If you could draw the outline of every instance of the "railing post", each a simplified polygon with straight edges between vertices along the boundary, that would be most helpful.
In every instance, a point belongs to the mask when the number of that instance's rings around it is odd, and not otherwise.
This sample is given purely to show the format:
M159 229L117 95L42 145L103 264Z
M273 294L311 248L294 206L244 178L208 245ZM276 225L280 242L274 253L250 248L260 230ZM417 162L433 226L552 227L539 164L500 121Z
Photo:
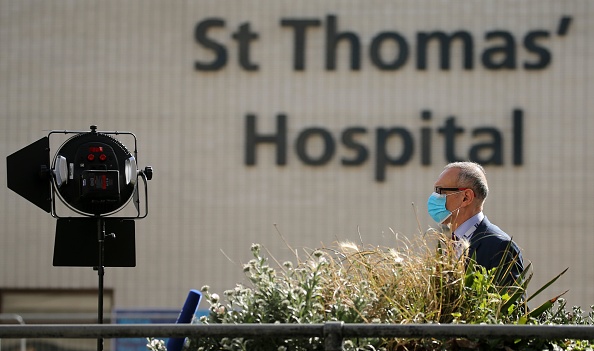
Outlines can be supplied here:
M325 351L342 351L343 337L343 328L344 322L340 321L330 321L324 323L324 327L323 329L324 335Z
M0 319L13 319L17 321L20 325L26 325L21 315L15 314L1 314L0 312ZM21 338L20 343L20 350L22 351L26 351L26 340L25 338ZM2 347L1 346L1 338L0 340L0 351L1 351Z

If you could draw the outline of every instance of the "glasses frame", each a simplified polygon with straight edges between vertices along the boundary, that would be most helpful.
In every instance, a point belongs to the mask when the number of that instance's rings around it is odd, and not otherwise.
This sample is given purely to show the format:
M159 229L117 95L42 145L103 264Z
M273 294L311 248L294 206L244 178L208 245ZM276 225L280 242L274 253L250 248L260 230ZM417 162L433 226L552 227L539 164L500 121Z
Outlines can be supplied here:
M436 186L434 189L435 193L442 195L444 191L461 191L466 190L471 188L463 187L446 187Z

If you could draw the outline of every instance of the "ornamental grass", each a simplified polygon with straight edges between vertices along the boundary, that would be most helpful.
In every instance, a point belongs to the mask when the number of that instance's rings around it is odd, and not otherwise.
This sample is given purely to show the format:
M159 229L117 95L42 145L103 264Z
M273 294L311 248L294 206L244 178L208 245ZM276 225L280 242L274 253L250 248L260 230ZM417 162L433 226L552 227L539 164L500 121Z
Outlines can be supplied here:
M594 311L586 315L578 306L567 312L565 301L559 296L552 297L539 306L531 306L531 300L544 291L566 271L562 272L530 296L526 292L533 272L530 263L517 281L504 280L511 269L503 264L489 271L477 265L464 254L467 243L454 242L441 233L431 231L412 240L394 235L396 242L394 247L382 247L350 242L340 242L330 247L306 250L300 256L295 249L295 261L279 262L272 256L263 254L263 248L257 244L251 245L252 258L243 268L248 282L225 292L222 298L205 286L201 289L209 306L209 314L193 322L204 324L233 323L322 323L328 321L342 321L346 323L386 323L395 324L428 323L495 324L594 324ZM344 341L343 349L348 351L361 350L494 350L591 349L592 341L568 340L510 340L506 339L472 340L457 338L444 339L359 338ZM184 349L189 351L228 350L286 351L291 350L323 350L323 338L279 338L188 338ZM163 344L150 339L148 347L151 351L163 350Z

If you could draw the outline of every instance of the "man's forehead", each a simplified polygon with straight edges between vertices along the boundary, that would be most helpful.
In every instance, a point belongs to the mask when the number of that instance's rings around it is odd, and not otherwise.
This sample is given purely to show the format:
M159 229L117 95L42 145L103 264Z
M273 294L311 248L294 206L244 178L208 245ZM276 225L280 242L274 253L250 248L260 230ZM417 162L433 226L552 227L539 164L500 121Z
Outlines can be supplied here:
M445 169L440 175L437 180L435 184L436 186L441 185L448 185L450 186L455 185L458 177L459 169L455 168L448 168L450 169Z

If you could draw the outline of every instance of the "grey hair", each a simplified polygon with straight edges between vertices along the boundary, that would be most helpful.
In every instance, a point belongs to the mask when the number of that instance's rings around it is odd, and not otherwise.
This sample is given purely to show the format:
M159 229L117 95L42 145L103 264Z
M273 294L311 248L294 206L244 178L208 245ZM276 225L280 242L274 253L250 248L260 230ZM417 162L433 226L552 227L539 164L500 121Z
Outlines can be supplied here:
M485 170L480 164L472 162L455 162L447 165L445 169L455 168L460 170L458 177L458 185L470 188L474 191L476 197L483 201L487 198L489 190Z

